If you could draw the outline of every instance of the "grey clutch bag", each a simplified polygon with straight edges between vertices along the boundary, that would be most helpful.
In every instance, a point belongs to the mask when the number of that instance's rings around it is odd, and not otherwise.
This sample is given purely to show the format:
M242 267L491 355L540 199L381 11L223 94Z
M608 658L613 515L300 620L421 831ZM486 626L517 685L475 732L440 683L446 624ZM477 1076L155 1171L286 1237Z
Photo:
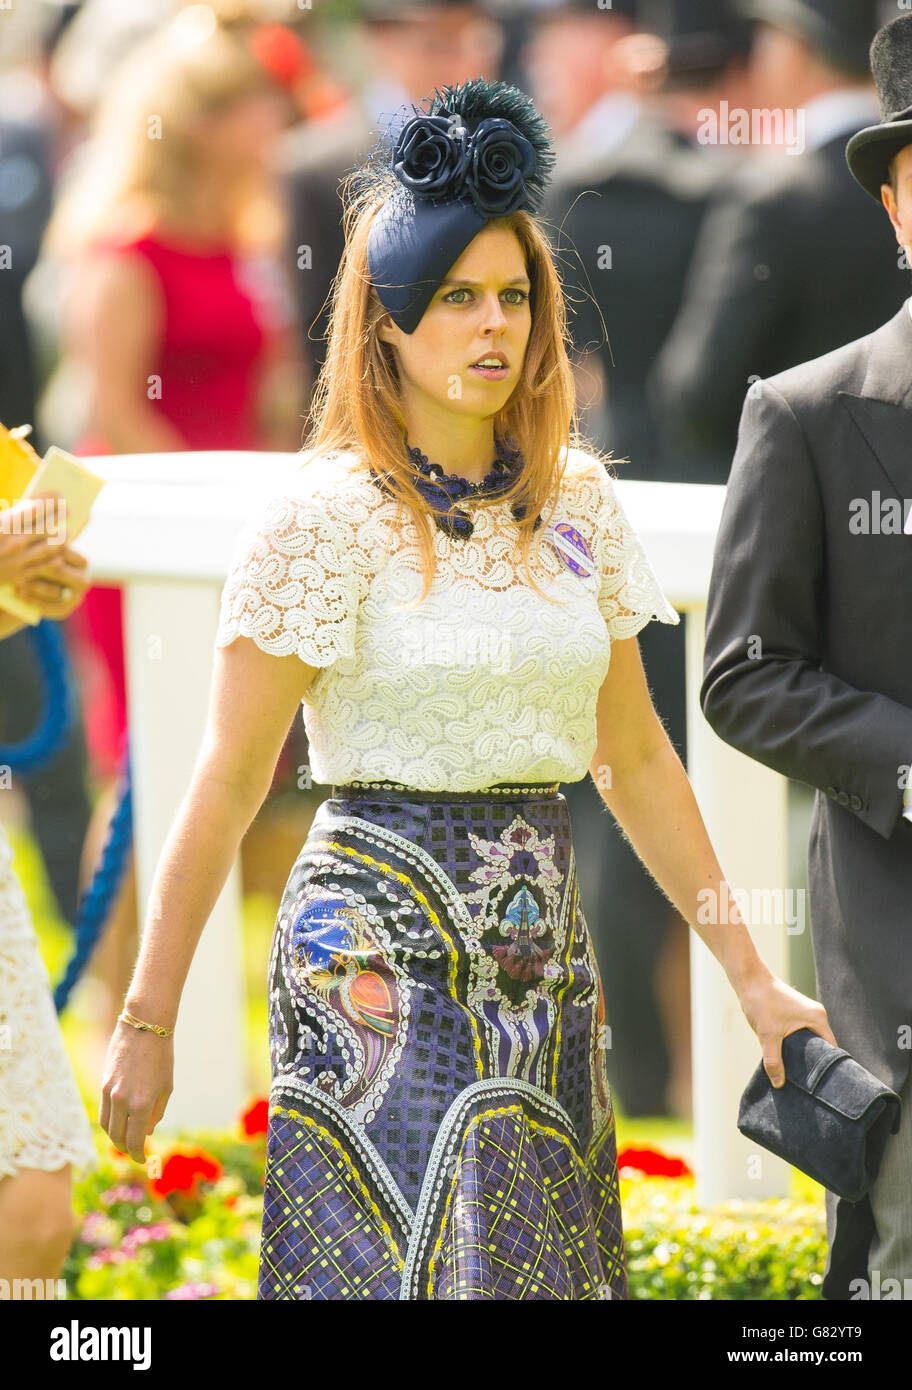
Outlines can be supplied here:
M834 1047L810 1029L803 1028L783 1039L782 1053L786 1079L783 1088L774 1089L761 1062L740 1099L738 1129L747 1137L781 1157L842 1198L855 1203L865 1196L877 1176L888 1136L899 1128L902 1099L843 1049Z

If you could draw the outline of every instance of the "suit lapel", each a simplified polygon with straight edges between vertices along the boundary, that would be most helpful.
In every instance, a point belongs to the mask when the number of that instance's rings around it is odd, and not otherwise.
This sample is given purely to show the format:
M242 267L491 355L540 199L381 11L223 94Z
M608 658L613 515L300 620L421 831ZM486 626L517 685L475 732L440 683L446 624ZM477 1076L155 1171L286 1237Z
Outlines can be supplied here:
M872 335L867 369L860 396L840 391L839 397L880 465L893 491L901 502L912 497L912 315L907 301L894 318Z

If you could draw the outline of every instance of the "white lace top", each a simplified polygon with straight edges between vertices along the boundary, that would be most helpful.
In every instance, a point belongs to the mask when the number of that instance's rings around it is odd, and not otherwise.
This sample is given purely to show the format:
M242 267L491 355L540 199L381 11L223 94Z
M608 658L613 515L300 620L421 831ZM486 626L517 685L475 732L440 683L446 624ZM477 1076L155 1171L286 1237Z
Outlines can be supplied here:
M410 612L399 609L422 593L421 559L414 524L408 516L396 536L397 502L382 491L356 456L348 454L298 464L260 517L240 535L222 597L216 646L227 646L241 633L275 656L293 654L319 670L303 702L313 781L322 784L391 779L424 790L475 791L500 782L575 781L585 777L596 749L596 699L609 667L611 640L633 637L653 617L674 625L681 620L663 593L602 462L580 450L570 450L557 507L545 511L529 559L537 584L566 605L547 604L526 581L509 501L472 508L471 498L459 505L470 512L475 532L468 538L450 538L434 526L437 572L425 602ZM589 578L566 567L545 529L563 520L569 522L588 543L596 562Z
M70 1163L83 1175L100 1167L90 1122L70 1063L52 997L51 986L22 887L13 871L13 851L0 825L0 1179L33 1169L54 1171Z

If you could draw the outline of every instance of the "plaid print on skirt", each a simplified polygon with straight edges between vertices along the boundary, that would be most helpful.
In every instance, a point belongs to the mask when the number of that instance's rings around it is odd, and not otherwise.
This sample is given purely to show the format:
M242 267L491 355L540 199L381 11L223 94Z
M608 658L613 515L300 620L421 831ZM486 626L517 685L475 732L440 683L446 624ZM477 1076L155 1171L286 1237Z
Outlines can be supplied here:
M605 1065L606 1030L601 983L579 898L568 808L555 786L459 794L348 788L321 803L288 881L277 918L269 966L269 1025L272 1071L258 1299L443 1300L624 1299L628 1297L613 1115Z

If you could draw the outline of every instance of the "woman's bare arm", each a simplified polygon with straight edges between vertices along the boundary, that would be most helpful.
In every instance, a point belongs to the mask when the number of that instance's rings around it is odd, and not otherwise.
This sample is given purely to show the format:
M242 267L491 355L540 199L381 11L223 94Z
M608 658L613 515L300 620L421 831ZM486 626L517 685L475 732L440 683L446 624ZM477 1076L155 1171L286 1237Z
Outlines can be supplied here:
M227 878L242 839L268 793L281 750L302 698L317 671L295 656L277 657L261 651L251 639L239 636L229 647L216 649L208 720L192 779L161 854L153 884L137 966L126 1000L129 1010L169 1026L175 1024L180 995L198 939Z
M278 657L262 652L250 638L238 637L230 646L216 650L207 726L191 780L161 853L151 890L137 964L125 1001L127 1010L142 1020L173 1027L177 1020L181 993L199 938L226 880L245 833L268 793L280 752L297 709L317 671L294 656ZM143 1162L145 1137L163 1113L171 1089L173 1057L170 1041L118 1022L108 1048L99 1119L115 1146Z
M784 1081L781 1053L781 1038L805 1025L835 1044L823 1006L792 989L774 975L759 954L733 899L726 917L708 923L701 919L701 908L707 897L719 905L728 889L685 770L652 704L636 638L613 642L610 666L597 703L598 745L589 770L604 801L626 833L636 852L681 914L721 964L762 1047L766 1071L776 1086Z

